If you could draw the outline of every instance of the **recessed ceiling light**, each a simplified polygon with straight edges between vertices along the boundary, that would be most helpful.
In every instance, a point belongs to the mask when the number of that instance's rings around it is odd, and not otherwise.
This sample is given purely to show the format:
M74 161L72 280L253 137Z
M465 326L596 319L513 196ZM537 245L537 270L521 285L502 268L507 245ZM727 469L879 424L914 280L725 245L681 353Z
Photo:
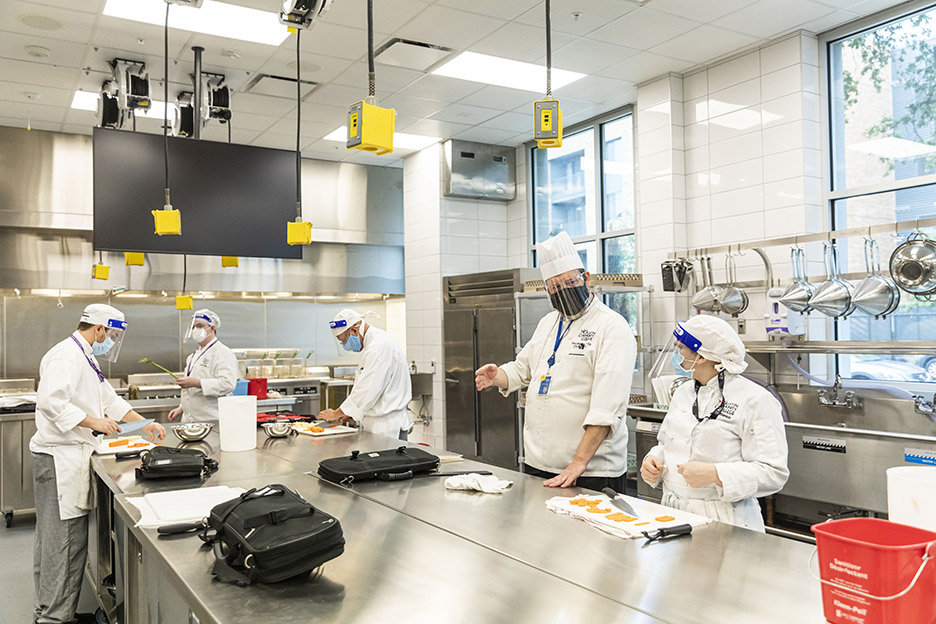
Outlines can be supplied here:
M300 69L303 74L310 73L314 73L322 70L323 66L319 64L312 62L304 61L301 65ZM297 63L293 61L287 64L287 68L293 71L297 70Z
M280 24L277 13L258 10L210 0L205 0L201 8L196 9L184 6L173 7L169 12L169 24L170 28L269 45L278 46L289 36L286 26ZM107 0L103 14L107 16L125 19L162 26L165 21L166 3L162 0Z
M32 14L25 14L18 16L17 20L29 27L34 28L39 30L50 31L62 29L64 26L63 22L53 18L45 16Z
M393 142L395 148L406 149L419 150L439 142L441 139L437 137L424 136L395 132ZM347 140L347 126L342 126L323 137L323 140L345 143Z
M472 81L487 84L544 93L546 84L546 71L545 66L471 52L463 52L455 58L434 70L432 74ZM586 76L587 74L552 68L552 88L558 89Z
M41 96L38 92L31 91L27 91L22 93L28 100L32 101L36 101L40 100Z
M25 52L30 56L36 58L48 58L51 53L50 49L42 46L34 45L29 45L24 48Z
M98 106L99 94L97 93L82 91L75 91L75 92L71 106L72 109L92 111L96 111Z

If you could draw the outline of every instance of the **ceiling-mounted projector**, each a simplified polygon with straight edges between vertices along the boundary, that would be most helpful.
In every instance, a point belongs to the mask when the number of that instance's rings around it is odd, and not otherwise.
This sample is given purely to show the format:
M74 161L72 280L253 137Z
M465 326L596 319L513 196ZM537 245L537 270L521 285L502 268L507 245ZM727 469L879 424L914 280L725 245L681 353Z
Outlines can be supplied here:
M284 0L283 5L283 9L279 17L281 23L297 28L308 29L312 27L315 21L326 13L331 4L332 0Z

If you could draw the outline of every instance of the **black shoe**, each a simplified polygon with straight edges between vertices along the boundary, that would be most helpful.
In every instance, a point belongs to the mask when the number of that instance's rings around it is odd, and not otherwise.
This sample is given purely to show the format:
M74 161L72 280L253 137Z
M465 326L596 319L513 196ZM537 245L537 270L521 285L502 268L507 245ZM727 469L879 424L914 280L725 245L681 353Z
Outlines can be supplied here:
M95 613L76 613L75 618L76 624L97 624L97 619Z

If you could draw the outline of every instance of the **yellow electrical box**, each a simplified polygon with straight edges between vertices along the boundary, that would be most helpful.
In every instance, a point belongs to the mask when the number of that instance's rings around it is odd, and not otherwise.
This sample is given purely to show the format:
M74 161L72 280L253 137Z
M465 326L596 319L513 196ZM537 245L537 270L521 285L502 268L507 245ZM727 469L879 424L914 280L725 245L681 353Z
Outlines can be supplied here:
M100 280L109 280L109 266L101 264L95 264L92 268L92 278Z
M232 267L235 268L239 267L239 257L227 256L222 256L221 260L221 264L222 268Z
M144 266L144 261L145 255L141 252L125 252L125 266Z
M304 221L296 221L294 222L287 222L287 243L290 245L307 245L311 244L312 230L312 223Z
M346 145L348 149L357 149L381 155L392 152L396 113L395 109L389 108L383 108L360 101L349 107L348 116L348 137Z
M534 137L539 148L544 148L562 147L562 113L557 99L535 101L534 106Z
M176 297L176 310L189 310L193 308L193 296L189 295L180 295Z
M167 235L181 235L181 218L179 210L155 210L151 211L154 217L155 229L155 233L160 236Z

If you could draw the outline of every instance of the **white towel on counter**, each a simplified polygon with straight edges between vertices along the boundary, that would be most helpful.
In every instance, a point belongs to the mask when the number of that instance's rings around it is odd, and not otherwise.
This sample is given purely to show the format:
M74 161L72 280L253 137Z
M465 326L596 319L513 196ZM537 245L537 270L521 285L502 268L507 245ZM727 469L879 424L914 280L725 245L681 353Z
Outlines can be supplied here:
M512 482L498 479L495 475L482 475L474 473L463 475L456 475L447 478L444 483L446 489L453 490L459 490L476 491L494 494L499 494L508 488L512 486Z
M200 521L207 517L214 506L223 502L236 498L246 491L241 488L233 488L225 486L212 487L163 492L125 499L140 511L141 517L135 526L143 528L157 528L165 525Z
M667 507L648 501L631 497L625 497L637 514L636 519L629 521L617 521L607 518L620 512L605 495L581 496L557 496L546 501L547 508L556 513L573 516L609 534L626 539L643 537L642 532L646 531L652 535L659 528L687 524L697 526L712 522L707 517ZM588 507L573 505L572 500L598 501L596 508L604 513L587 512ZM660 517L672 517L674 520L658 521Z

